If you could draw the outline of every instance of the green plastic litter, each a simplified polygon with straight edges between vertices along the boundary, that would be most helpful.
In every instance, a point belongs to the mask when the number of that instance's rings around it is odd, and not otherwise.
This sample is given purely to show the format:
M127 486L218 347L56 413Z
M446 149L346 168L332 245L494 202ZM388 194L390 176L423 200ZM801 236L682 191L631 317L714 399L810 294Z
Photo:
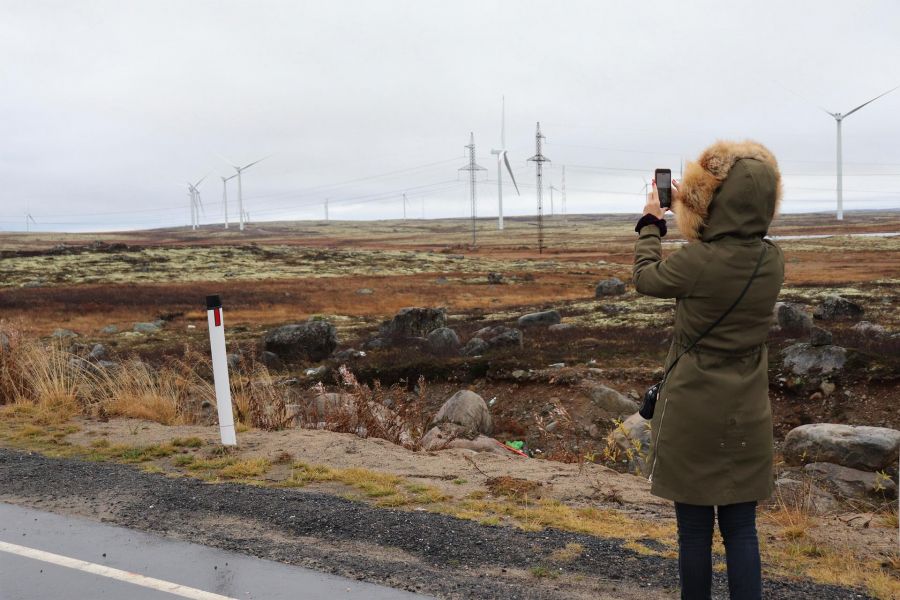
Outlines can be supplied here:
M520 440L512 440L506 442L506 445L514 449L518 450L522 450L525 444L525 442Z

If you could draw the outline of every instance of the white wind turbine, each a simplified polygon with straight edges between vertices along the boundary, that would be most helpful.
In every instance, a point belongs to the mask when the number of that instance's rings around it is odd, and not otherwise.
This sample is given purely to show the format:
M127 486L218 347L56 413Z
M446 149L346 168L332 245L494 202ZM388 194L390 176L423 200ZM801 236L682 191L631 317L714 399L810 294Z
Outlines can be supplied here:
M501 129L501 148L497 150L492 149L491 154L497 155L497 172L498 194L498 210L499 214L498 223L498 229L503 231L504 227L503 212L502 189L502 171L504 163L518 195L520 195L508 158L505 142L505 95L502 100Z
M28 212L27 211L25 218L26 232L30 232L30 226L31 224L35 224L36 226L36 222L32 215Z
M899 85L885 92L860 105L846 113L832 112L820 107L819 108L831 116L836 120L837 134L837 149L836 153L837 169L837 220L843 220L843 200L842 195L843 191L842 182L842 120L869 104L882 97L900 88Z
M242 166L238 166L228 159L224 159L236 170L236 175L238 182L238 209L240 217L239 229L243 232L245 225L245 216L246 214L243 208L242 197L242 178L241 176L243 171L270 157L267 156Z
M199 185L205 180L208 175L205 175L194 184L188 183L191 200L192 216L192 230L196 230L199 226L199 222L200 212L202 208L202 202L199 190Z
M227 229L229 228L228 204L227 193L227 181L228 181L236 177L238 175L232 175L228 177L222 176L220 175L223 185L223 197L224 219L224 228Z

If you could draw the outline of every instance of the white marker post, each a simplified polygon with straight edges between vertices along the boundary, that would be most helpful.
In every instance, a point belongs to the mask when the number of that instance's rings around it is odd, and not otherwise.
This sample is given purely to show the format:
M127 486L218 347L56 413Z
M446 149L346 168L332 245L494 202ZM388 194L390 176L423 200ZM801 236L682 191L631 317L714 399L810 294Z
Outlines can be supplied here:
M224 320L221 299L219 295L210 295L206 297L213 371L221 439L223 446L237 446L232 407L224 330Z

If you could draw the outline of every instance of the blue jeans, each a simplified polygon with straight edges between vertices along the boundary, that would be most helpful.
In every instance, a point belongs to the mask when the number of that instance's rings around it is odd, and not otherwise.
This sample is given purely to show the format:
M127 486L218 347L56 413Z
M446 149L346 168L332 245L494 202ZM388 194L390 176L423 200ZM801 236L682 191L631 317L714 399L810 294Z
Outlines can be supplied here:
M725 545L730 600L761 600L761 566L755 520L756 501L717 507L719 527ZM712 539L714 523L714 507L686 504L675 502L679 544L679 570L682 600L709 600L711 596L712 570Z

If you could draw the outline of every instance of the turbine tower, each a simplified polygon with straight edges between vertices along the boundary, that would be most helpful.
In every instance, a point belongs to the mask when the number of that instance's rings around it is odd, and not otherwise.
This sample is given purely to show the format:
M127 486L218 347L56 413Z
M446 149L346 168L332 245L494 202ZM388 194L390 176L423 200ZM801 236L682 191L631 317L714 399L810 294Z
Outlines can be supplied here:
M562 204L562 208L563 220L566 225L568 223L567 216L566 193L566 174L565 165L562 165L562 181L561 186Z
M329 198L326 198L324 204L324 210L325 222L329 221Z
M28 212L27 211L25 218L26 232L30 232L30 224L36 224L36 222L32 215Z
M236 170L236 175L238 182L238 208L240 219L239 228L242 232L245 227L246 218L245 217L246 214L243 208L242 197L242 172L247 169L270 157L267 156L242 166L238 166L228 159L224 159Z
M469 161L467 165L459 169L459 171L469 171L470 179L470 193L472 221L472 247L476 246L477 239L476 235L477 225L476 184L476 172L487 170L475 163L475 151L474 134L470 131L470 144L464 147L469 150Z
M233 175L228 177L220 176L223 184L223 196L224 218L224 225L225 229L229 229L228 203L227 194L227 181L237 176Z
M539 253L543 253L544 243L543 218L542 193L542 166L544 162L550 162L550 159L542 155L542 140L546 138L541 134L540 123L537 121L536 138L536 155L526 160L536 162L536 183L537 187L536 191L537 205L538 233L538 245Z
M897 86L860 105L846 113L833 112L823 109L822 110L831 116L836 120L837 136L836 158L837 166L837 220L843 220L843 206L842 165L842 120L869 104L882 97L900 88L900 86Z
M502 100L501 125L501 149L492 149L491 154L497 155L497 173L498 195L498 230L504 230L503 208L502 187L502 171L504 163L518 195L520 195L518 187L516 182L508 159L505 141L505 95Z
M200 210L202 207L202 202L200 197L199 186L205 179L207 175L204 176L194 184L188 183L190 198L192 222L192 230L196 230L199 226L199 220Z

